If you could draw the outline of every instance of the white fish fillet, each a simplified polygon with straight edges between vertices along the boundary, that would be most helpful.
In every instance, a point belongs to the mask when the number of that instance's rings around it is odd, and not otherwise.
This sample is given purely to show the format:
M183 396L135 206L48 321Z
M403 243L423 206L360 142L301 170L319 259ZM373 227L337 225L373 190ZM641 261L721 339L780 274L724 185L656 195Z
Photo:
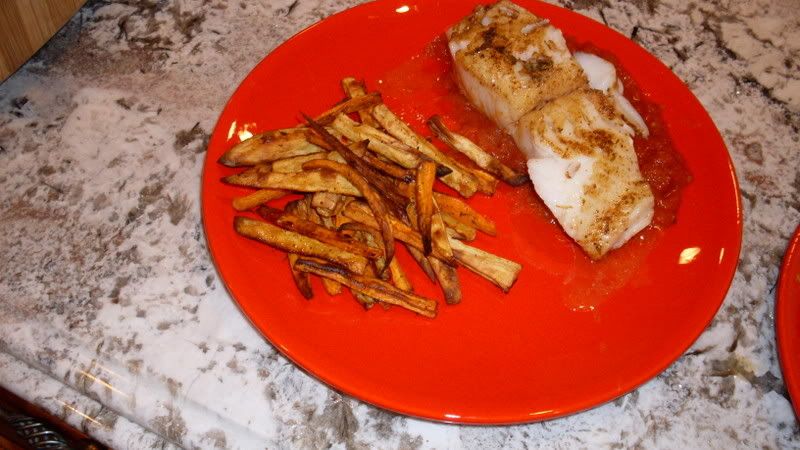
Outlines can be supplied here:
M509 131L514 122L526 113L553 99L586 85L586 80L579 66L571 55L561 32L547 22L515 4L504 0L488 7L478 7L473 13L448 30L449 49L454 60L457 78L465 94L474 105L501 127Z
M622 94L622 85L612 64L594 55L584 53L573 57L569 52L560 31L513 3L504 0L488 7L480 7L448 31L449 47L455 63L455 72L464 93L473 104L513 136L518 146L527 156L530 177L538 194L553 213L566 233L579 244L591 258L597 259L623 244L651 222L654 210L654 200L651 190L641 175L633 143L634 128L646 136L647 128L641 117Z
M598 90L586 89L577 91L552 101L540 109L525 115L518 123L514 138L518 145L530 158L528 162L529 175L537 192L569 236L575 240L591 258L599 259L609 251L622 245L651 222L654 210L654 199L649 186L641 176L632 138L634 131L623 119L610 98Z

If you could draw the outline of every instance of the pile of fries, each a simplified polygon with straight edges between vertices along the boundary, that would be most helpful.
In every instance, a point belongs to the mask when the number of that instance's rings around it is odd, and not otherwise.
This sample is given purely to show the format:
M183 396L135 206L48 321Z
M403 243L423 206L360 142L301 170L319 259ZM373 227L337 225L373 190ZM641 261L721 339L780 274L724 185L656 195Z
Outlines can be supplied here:
M522 265L468 245L478 231L494 236L496 232L494 222L474 210L461 199L433 190L437 178L467 199L478 192L492 196L500 179L514 187L526 183L528 175L512 170L465 137L450 130L437 115L428 120L428 126L439 139L474 162L474 167L453 159L409 127L386 106L377 92L367 93L363 83L349 77L341 81L347 98L315 119L305 116L306 125L258 134L234 146L218 160L228 167L249 167L242 172L223 178L225 183L259 189L232 202L237 211L254 210L264 221L244 216L234 217L235 232L287 252L292 276L301 294L308 299L313 297L309 275L321 276L325 291L337 296L345 285L364 307L397 305L427 317L436 317L437 301L414 294L403 268L395 260L395 241L401 241L428 277L441 286L447 304L460 303L462 292L456 269L460 265L485 278L507 292L517 279ZM289 194L300 194L304 197L288 202L282 211L266 203Z

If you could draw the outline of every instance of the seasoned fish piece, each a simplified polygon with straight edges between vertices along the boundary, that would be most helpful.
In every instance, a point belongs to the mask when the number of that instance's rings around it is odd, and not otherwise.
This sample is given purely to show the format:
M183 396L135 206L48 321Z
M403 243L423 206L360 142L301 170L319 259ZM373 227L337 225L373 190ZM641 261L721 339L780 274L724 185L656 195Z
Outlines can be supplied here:
M553 213L565 232L578 243L591 258L598 259L611 250L619 247L651 222L654 210L654 198L648 185L640 173L632 139L634 131L624 120L611 97L598 90L582 89L554 100L537 110L523 116L516 125L514 136L517 146L529 156L528 166L530 177L538 194Z
M473 104L502 128L511 131L513 123L525 114L551 100L588 84L580 67L571 55L561 32L547 22L510 1L504 0L490 6L481 6L447 31L450 52L454 60L455 73L464 93Z
M624 88L622 82L617 78L615 66L612 63L593 54L581 52L576 52L574 56L576 60L582 68L588 79L589 85L594 89L600 90L609 94L615 102L618 109L622 114L625 120L636 129L636 131L645 137L649 137L649 130L644 120L629 101L624 97L623 92Z

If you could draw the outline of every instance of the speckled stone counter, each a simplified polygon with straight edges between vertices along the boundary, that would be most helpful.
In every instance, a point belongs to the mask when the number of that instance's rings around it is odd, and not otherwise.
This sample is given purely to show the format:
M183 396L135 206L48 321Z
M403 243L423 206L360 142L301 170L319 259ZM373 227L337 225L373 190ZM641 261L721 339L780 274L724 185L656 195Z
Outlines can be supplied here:
M800 431L781 380L773 333L774 290L781 256L800 215L800 9L793 0L757 1L566 1L564 5L582 12L629 36L669 65L702 101L727 141L741 182L745 220L742 258L730 291L715 320L689 351L660 376L616 401L584 413L544 423L504 427L474 427L437 424L398 416L337 394L287 361L256 333L223 288L206 251L199 211L199 181L207 139L218 115L237 84L265 54L299 30L357 2L309 0L262 2L208 0L89 2L47 46L0 88L0 383L116 448L182 447L199 448L581 448L585 447L708 448L800 448Z

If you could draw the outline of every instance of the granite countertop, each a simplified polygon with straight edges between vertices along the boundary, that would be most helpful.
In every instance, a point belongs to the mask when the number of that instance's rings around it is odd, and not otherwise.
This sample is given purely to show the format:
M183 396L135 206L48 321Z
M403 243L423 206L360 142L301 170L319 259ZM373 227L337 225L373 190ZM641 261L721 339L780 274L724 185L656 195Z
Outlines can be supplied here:
M401 417L338 394L290 363L256 333L223 288L205 248L199 208L199 180L209 133L232 90L265 54L299 30L358 1L282 0L271 2L229 2L220 0L122 1L90 1L47 46L0 88L0 383L116 448L184 447L197 448L446 448L699 447L800 448L800 429L788 401L776 355L773 328L774 292L781 257L800 216L800 10L792 0L759 1L701 0L564 1L563 5L580 11L629 36L669 65L704 104L725 138L738 172L745 215L742 257L731 288L715 320L689 351L661 375L619 400L577 415L544 423L502 427L451 426Z

